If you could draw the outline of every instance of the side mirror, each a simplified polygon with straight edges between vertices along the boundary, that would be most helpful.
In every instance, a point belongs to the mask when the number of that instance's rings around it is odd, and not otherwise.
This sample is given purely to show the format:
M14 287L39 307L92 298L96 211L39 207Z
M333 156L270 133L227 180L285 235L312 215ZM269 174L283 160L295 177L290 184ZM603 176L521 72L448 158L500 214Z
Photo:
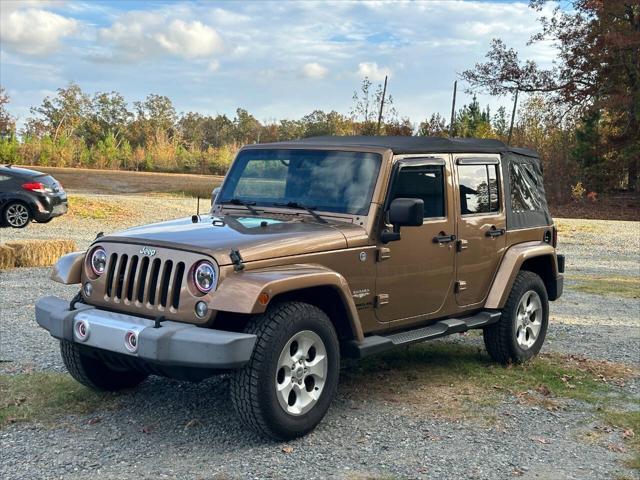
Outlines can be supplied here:
M381 235L381 242L388 243L392 241L396 241L400 239L400 228L403 226L420 226L423 224L424 210L424 202L422 199L410 198L396 198L391 203L389 211L389 221L393 226L393 232L383 231Z
M213 206L219 193L221 189L220 187L217 187L213 189L211 195L211 206Z

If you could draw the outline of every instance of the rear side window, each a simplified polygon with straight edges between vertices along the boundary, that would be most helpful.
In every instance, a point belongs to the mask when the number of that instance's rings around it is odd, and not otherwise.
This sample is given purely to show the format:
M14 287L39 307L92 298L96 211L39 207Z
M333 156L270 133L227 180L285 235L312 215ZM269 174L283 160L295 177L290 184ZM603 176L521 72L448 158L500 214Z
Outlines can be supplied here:
M421 198L424 202L424 218L445 217L444 180L443 166L437 165L425 165L412 167L408 166L401 169L396 177L391 200L398 198Z
M499 197L498 178L497 171L498 165L490 164L491 165L480 164L478 165L459 165L458 170L461 214L464 215L499 212Z
M543 190L540 185L541 180L536 173L532 165L524 163L519 163L511 162L510 167L511 203L511 207L514 212L539 211L544 210L544 204L541 197Z

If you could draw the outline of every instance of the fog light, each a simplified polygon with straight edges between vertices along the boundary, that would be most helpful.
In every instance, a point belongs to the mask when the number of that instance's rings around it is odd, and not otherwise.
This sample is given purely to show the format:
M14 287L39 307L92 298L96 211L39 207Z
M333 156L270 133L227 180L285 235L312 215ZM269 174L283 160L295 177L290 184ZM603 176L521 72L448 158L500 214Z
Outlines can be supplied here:
M93 285L89 282L88 282L84 284L83 288L85 296L89 297L90 296L92 295L93 289Z
M206 316L208 311L208 307L206 303L202 301L201 301L196 304L195 308L195 312L198 317L202 318Z
M88 339L90 331L89 328L89 324L84 320L80 320L75 323L74 329L76 338L80 341L84 342Z
M125 346L130 352L134 353L137 351L138 345L138 334L136 331L130 330L125 335Z

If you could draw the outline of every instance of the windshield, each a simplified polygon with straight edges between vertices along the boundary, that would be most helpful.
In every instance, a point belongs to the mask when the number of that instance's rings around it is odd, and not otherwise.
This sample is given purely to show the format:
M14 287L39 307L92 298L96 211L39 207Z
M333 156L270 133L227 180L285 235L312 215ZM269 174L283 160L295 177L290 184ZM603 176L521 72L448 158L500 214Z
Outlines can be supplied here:
M274 150L261 149L257 150L246 150L240 153L233 165L218 197L218 203L234 201L249 202L254 205L267 206L298 204L322 211L360 215L368 213L372 195L381 162L381 155L374 153L316 150Z

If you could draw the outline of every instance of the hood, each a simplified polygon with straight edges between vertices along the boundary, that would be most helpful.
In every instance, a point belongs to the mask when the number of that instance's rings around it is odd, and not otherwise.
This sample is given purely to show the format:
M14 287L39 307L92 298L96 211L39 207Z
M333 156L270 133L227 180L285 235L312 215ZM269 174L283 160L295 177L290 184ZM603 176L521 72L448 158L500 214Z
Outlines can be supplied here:
M300 220L295 217L268 217L216 216L201 215L199 222L193 223L190 217L132 228L99 238L99 242L112 242L129 243L202 252L215 258L219 265L231 264L229 254L232 249L238 249L245 262L346 248L348 242L344 232L351 231L349 237L354 234L353 230L364 233L363 227L341 222L333 222L325 224Z

